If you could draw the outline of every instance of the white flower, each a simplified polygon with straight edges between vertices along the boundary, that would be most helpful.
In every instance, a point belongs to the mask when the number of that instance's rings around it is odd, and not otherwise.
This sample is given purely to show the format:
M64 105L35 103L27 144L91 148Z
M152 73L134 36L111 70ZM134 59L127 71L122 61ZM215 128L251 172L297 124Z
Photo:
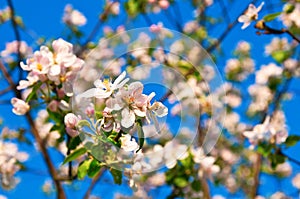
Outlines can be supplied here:
M16 98L12 98L11 101L11 102L13 106L13 110L12 108L13 113L15 113L17 115L23 115L27 113L29 111L30 107L26 102L20 99Z
M120 139L121 141L121 147L123 150L128 152L137 150L139 146L136 142L135 139L134 139L130 136L132 135L127 134L123 135Z
M293 178L292 182L293 186L300 190L300 173L299 173Z
M66 24L78 26L82 26L86 24L86 18L82 13L77 10L74 10L70 4L69 4L67 5L66 6L64 12L63 20Z
M212 174L215 174L219 172L220 171L220 167L219 166L214 164L216 160L216 158L211 156L206 156L208 157L204 157L200 163L201 167L198 173L198 174L200 177L203 176L204 172L207 176L211 177Z
M254 127L252 131L245 131L243 134L244 136L248 138L251 144L253 145L257 144L259 140L263 139L265 137L269 130L270 116L267 116L263 124L259 124Z
M262 2L259 7L256 8L253 4L250 4L246 12L238 18L238 20L240 23L244 23L242 27L242 29L244 29L248 27L252 21L257 20L258 16L258 12L262 9L262 7L264 4L264 2Z
M20 64L21 68L24 70L29 71L33 71L34 74L47 74L51 65L53 64L53 55L49 48L45 46L41 46L40 51L35 51L33 57L26 60L26 64L25 65L22 61Z
M188 155L188 152L187 154L188 149L186 145L181 144L176 141L172 140L174 141L168 141L164 147L164 157L166 165L167 168L169 169L174 168L177 162L177 160L181 160L185 159Z
M129 80L129 78L124 79L126 75L126 74L125 70L121 75L118 76L114 82L111 82L107 80L102 81L100 80L96 80L94 83L94 84L96 88L93 88L86 91L78 96L79 98L83 97L87 98L91 97L102 98L107 98L117 89L119 89L123 87Z
M256 83L259 84L266 84L268 81L270 77L280 77L282 74L283 70L284 69L280 67L275 65L274 63L271 63L267 65L263 65L260 70L256 72Z

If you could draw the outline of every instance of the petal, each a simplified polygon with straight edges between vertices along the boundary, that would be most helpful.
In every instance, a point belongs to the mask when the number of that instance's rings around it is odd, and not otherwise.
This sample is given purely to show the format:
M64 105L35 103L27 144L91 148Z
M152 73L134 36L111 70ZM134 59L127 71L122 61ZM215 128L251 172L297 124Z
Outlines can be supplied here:
M121 110L124 106L125 105L122 100L114 99L108 99L106 102L106 107L112 110L117 110L115 111Z
M141 110L137 108L133 110L136 115L140 117L145 117L146 115L146 111Z
M257 7L256 9L255 5L251 4L248 6L248 10L246 12L247 15L252 15L257 13Z
M129 78L127 78L124 80L119 84L114 84L116 83L113 84L114 88L112 89L115 89L113 90L118 89L124 86L129 80Z
M29 71L30 69L31 68L27 66L29 65L27 65L22 62L20 62L20 67L24 70Z
M49 74L51 76L58 76L61 72L61 67L58 65L54 65L50 67Z
M87 98L94 97L96 92L98 92L96 91L100 89L95 88L91 88L93 89L90 89L78 95L79 100L81 98Z
M128 91L133 92L134 97L135 96L138 96L142 94L144 86L143 85L141 82L135 82L131 83L128 87Z
M123 127L128 128L132 126L134 124L135 120L135 116L134 112L130 110L127 108L126 108L122 110L121 115L122 115L121 124Z
M68 97L72 97L73 95L73 86L71 82L64 82L63 85L63 89L65 93Z
M243 23L251 21L250 20L250 18L246 15L242 15L238 18L238 22Z
M242 29L243 29L247 28L250 24L250 22L245 22L241 28Z
M168 108L165 106L160 102L155 102L152 106L151 108L154 113L159 117L163 117L167 115L168 113Z
M115 80L113 84L116 85L117 85L125 78L126 74L125 70L124 72L121 73Z
M264 2L262 2L256 10L257 13L261 10L264 4Z
M106 88L101 80L97 79L99 80L94 81L94 86L97 88L105 89Z

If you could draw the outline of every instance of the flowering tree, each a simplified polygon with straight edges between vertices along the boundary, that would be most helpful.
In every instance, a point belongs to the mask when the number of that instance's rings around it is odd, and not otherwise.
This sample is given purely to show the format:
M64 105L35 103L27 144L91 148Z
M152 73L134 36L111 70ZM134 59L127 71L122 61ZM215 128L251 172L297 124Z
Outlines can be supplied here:
M15 39L7 42L0 55L2 117L0 147L0 174L2 198L15 195L11 190L17 190L42 170L32 169L38 161L31 157L40 153L44 162L42 169L44 183L39 185L46 195L59 198L69 198L79 194L81 198L94 198L105 196L105 185L116 184L108 197L121 198L273 198L298 198L300 187L300 157L292 151L299 148L297 144L300 138L294 130L294 122L288 118L297 118L297 92L296 87L300 73L299 53L300 33L300 1L249 2L216 0L192 1L150 0L104 1L94 28L90 30L83 27L90 22L83 11L68 4L61 11L64 32L54 38L37 36L25 22L11 0L7 0L0 12L0 25L12 30ZM12 129L10 119L5 114L12 109L13 119L17 124ZM249 36L237 38L244 34ZM30 41L34 47L29 46Z

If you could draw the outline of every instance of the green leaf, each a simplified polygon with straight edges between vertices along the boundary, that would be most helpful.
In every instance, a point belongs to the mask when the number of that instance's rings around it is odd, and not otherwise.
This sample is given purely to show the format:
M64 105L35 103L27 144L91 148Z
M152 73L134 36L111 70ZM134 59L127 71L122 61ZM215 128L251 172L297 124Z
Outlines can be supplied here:
M87 149L85 148L80 148L74 151L66 157L63 163L64 164L68 163L69 162L74 160L80 156L86 153L87 151Z
M175 177L174 183L175 185L181 188L183 188L187 186L188 184L188 183L187 179L186 179L182 177L177 177L176 179Z
M110 170L109 170L111 174L113 177L115 184L119 184L118 185L122 184L122 171L111 168Z
M271 166L274 170L278 164L281 164L285 162L285 156L284 156L280 154L271 154L269 157L270 162L271 160Z
M81 142L81 138L78 136L71 138L69 143L68 144L68 149L72 150L76 149L76 148Z
M282 12L278 12L270 14L269 14L265 16L263 17L265 18L263 18L265 22L269 22L277 18Z
M272 145L267 143L261 143L258 145L257 152L261 154L265 157L266 157L271 153L272 149Z
M86 160L81 163L78 168L78 172L77 173L78 179L82 179L86 176L88 171L90 167L90 165L92 161L92 159L88 159L90 160Z
M37 90L41 87L42 83L43 82L40 82L36 84L32 87L32 89L31 93L27 96L26 101L27 103L33 99L37 99Z
M139 140L139 148L136 152L136 153L143 147L145 138L144 137L144 133L142 127L142 122L143 121L139 120L137 122L137 128Z
M300 136L296 135L289 135L284 144L288 147L290 147L296 145L298 141L299 143L300 139Z
M276 51L271 54L272 58L278 62L278 63L282 63L283 62L290 56L290 52L289 51L285 51L281 50L280 51Z
M191 186L193 190L198 192L199 191L201 190L201 184L199 180L194 180L191 185Z
M88 176L92 178L96 176L100 171L101 167L100 163L95 159L93 159L91 163L87 172Z

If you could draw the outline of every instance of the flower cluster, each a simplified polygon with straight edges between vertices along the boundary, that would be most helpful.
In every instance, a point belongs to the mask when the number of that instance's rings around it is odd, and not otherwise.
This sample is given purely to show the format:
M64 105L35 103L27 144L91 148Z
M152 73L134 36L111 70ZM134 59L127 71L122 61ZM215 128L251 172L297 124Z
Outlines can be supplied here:
M113 131L118 132L123 128L122 132L126 132L134 127L136 123L138 123L143 120L149 123L153 121L159 132L159 125L156 117L162 117L166 116L168 112L168 108L164 106L161 102L157 102L151 103L151 101L155 95L154 91L149 95L143 94L144 85L140 82L134 82L127 84L130 78L126 78L126 72L122 72L114 81L106 80L96 80L94 83L95 88L92 88L78 95L77 99L81 100L84 98L94 98L98 100L104 100L105 106L102 113L103 118L100 118L99 122L101 126L101 130L105 132L111 132ZM65 122L69 135L74 136L76 135L76 127L79 122L80 124L80 118L71 113L66 115ZM126 151L134 151L138 146L134 139L131 139L131 135L125 134L120 137L121 143L121 147ZM94 111L93 107L90 106L86 110L91 117Z
M24 57L29 55L33 52L32 51L31 47L28 46L26 42L22 41L14 41L6 43L5 50L1 51L0 55L4 58L7 63L11 63L13 61L13 57L12 56L17 54L20 53L21 57Z
M9 142L4 142L0 139L0 180L2 184L2 187L6 189L10 189L14 187L19 181L20 180L16 178L15 179L14 174L21 169L21 163L27 160L28 159L28 155L27 153L18 151L17 145L13 143Z
M76 26L82 26L86 24L86 18L82 13L77 10L73 9L73 7L69 4L67 5L66 6L64 10L63 21L63 22L67 24L67 25Z
M258 13L262 8L264 4L264 2L262 2L256 9L255 5L251 4L249 6L245 13L238 18L238 20L240 23L244 23L242 27L242 29L244 29L248 27L251 23L253 21L257 20L258 18Z
M27 80L21 80L18 87L19 90L27 88L35 83L39 80L43 82L48 80L52 81L56 85L62 84L65 92L68 96L72 96L72 89L70 84L75 79L76 73L83 67L84 61L76 56L73 52L73 45L67 42L62 39L59 39L52 42L53 53L49 48L45 46L41 46L40 51L35 51L32 57L26 60L26 64L22 63L21 64L22 69L29 72Z
M0 11L0 24L1 24L9 20L10 20L11 16L11 8L9 7L7 7L1 10Z
M266 141L270 143L273 143L280 144L284 143L288 136L288 133L286 127L285 120L285 116L283 112L281 111L277 111L271 116L273 117L267 116L264 122L255 126L252 131L244 131L243 135L248 138L252 146L253 147L259 143L261 141Z
M285 26L290 27L294 25L298 27L300 27L300 23L299 19L300 15L300 3L294 3L296 4L288 3L284 5L283 12L281 16L281 20L283 21L284 25L287 25Z

